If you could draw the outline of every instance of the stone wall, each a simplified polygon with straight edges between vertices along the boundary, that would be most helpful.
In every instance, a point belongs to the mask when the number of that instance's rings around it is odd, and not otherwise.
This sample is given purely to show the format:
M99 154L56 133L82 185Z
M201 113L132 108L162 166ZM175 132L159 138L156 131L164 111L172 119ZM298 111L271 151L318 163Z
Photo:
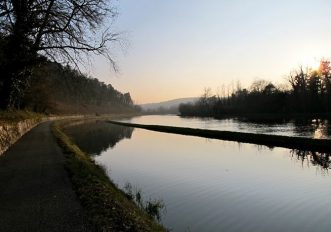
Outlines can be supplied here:
M0 155L1 155L13 144L21 137L27 132L43 120L39 119L29 119L21 121L14 123L1 123L0 126Z
M27 132L33 128L40 123L43 122L52 120L67 119L83 118L85 117L81 115L78 115L74 116L54 116L41 118L37 119L38 118L32 119L28 119L14 123L5 123L1 122L0 125L0 156L12 145Z

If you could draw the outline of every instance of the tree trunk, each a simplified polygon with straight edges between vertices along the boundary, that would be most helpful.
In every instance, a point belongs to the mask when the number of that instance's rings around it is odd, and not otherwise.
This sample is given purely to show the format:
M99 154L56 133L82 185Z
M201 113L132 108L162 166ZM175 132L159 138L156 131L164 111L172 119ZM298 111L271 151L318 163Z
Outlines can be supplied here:
M19 107L31 72L29 70L32 64L34 64L36 55L31 51L31 43L27 35L28 35L31 30L29 21L28 10L28 0L13 0L12 3L16 20L13 26L13 34L7 38L7 43L4 50L5 60L1 65L2 87L0 95L1 96L0 103L0 108L5 109L15 108Z

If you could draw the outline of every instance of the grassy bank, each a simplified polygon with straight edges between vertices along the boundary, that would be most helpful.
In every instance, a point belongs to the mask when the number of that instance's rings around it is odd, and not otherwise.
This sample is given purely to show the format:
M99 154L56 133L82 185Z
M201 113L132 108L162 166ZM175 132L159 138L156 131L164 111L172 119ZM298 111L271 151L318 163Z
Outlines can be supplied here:
M12 111L1 111L0 109L0 123L14 123L25 120L30 119L41 120L45 115L28 111L18 111L20 110Z
M169 126L149 125L137 124L120 122L112 121L107 122L119 125L126 126L141 128L155 131L178 134L194 136L217 139L249 143L264 145L271 147L282 147L294 149L307 150L323 152L331 152L331 140L323 139L314 139L310 138L294 137L275 135L271 135L239 132L221 131L214 130L198 129L178 127Z
M66 155L66 159L65 166L69 173L73 185L78 197L87 213L91 223L94 227L96 231L167 231L164 227L155 222L149 215L140 209L138 207L124 192L119 189L111 182L103 169L99 166L86 154L79 149L71 140L67 135L63 133L62 129L66 122L55 122L52 127L53 132Z

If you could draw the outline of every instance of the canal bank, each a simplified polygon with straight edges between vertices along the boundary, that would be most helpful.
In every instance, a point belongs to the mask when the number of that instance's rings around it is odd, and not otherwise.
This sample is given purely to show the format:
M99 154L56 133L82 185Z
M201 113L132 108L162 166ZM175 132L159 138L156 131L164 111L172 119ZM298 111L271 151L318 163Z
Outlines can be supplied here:
M65 154L66 159L65 163L65 167L68 172L75 191L79 200L82 204L92 225L99 231L139 231L143 232L148 231L152 232L157 231L167 231L163 226L159 224L150 216L144 211L139 208L128 195L121 190L110 180L102 167L96 164L94 160L87 154L81 151L79 147L63 132L63 128L73 123L73 121L66 121L62 122L55 122L52 127L52 131ZM77 120L75 123L80 123Z
M51 118L39 118L29 123L25 123L27 127L17 126L18 130L24 131L24 133L11 133L17 141L9 143L4 153L0 158L0 215L1 231L9 232L14 231L167 231L148 215L137 207L133 201L128 198L126 194L118 189L103 173L102 168L96 165L88 158L87 154L83 154L60 129L59 122L53 128L58 140L53 135L51 129ZM22 119L12 124L22 124ZM118 115L113 118L122 117L122 115ZM74 121L82 121L82 118ZM93 117L100 119L104 117Z

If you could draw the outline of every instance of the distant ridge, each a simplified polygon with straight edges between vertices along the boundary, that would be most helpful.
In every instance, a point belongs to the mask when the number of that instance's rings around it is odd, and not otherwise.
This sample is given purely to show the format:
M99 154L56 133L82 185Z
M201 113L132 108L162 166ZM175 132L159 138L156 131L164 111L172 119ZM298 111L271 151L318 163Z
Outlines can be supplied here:
M141 104L142 109L146 111L151 110L157 110L161 108L167 109L174 108L178 108L179 105L183 103L188 103L197 101L199 99L196 97L190 97L186 98L180 98L166 101L155 103L153 103Z

